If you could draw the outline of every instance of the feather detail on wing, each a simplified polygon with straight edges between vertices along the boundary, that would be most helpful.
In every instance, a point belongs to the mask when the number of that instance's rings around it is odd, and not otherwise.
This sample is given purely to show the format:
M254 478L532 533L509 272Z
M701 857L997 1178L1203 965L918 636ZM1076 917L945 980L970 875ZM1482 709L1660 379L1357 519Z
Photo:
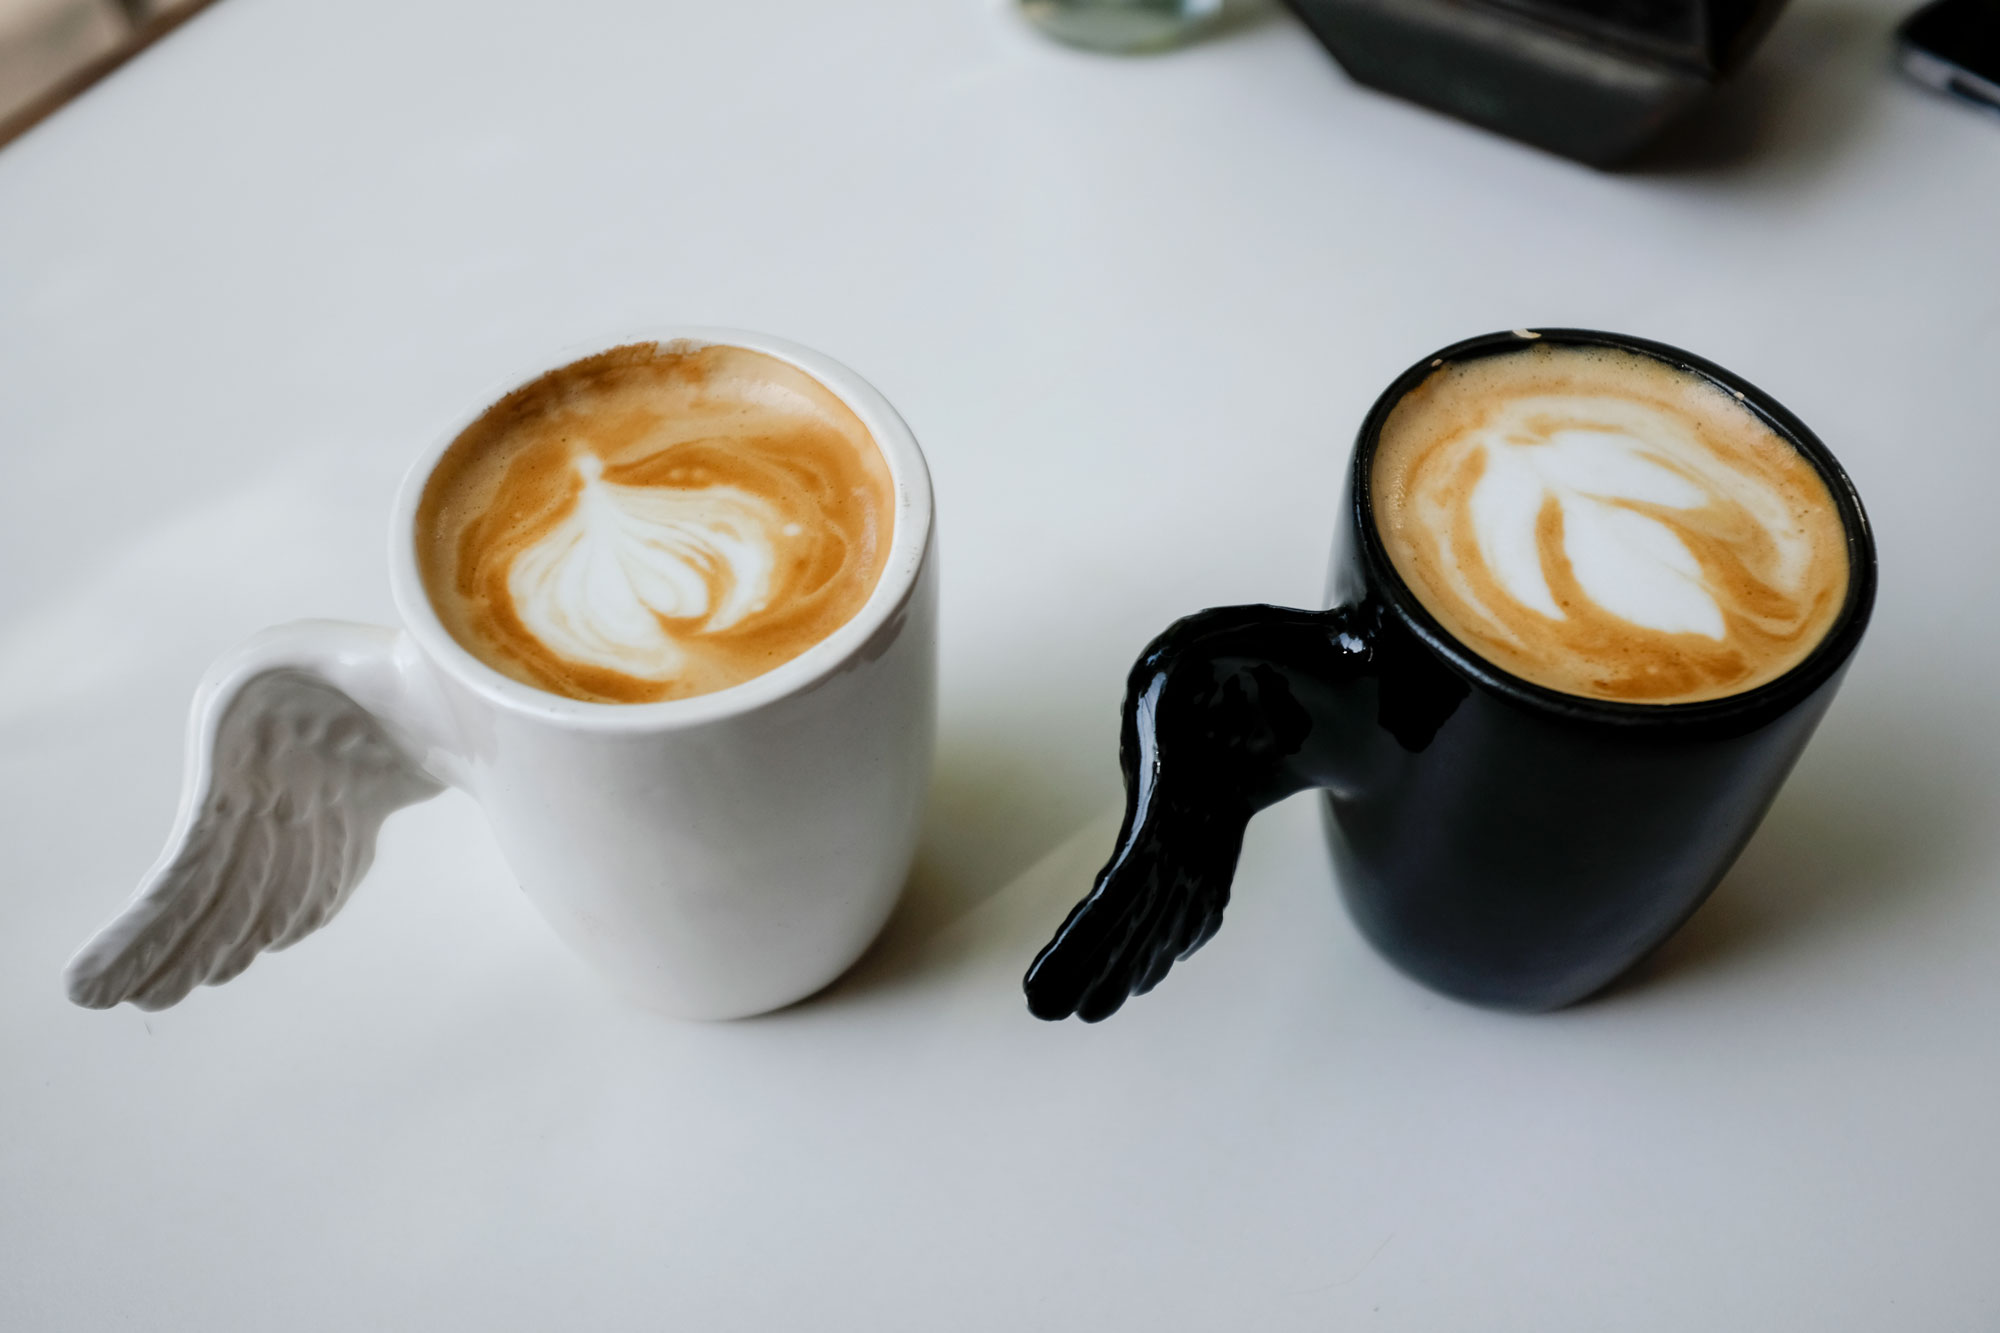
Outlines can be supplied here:
M167 848L127 909L78 953L66 975L69 997L79 1005L105 1009L127 1000L148 1011L173 1006L199 984L219 984L241 973L261 951L286 948L329 921L370 866L380 825L396 809L429 798L442 790L371 715L340 690L302 671L280 669L253 676L236 691L208 702L218 721L198 717L192 744L212 746L206 756L196 753L181 815Z
M1246 820L1243 813L1157 796L1135 826L1122 833L1117 850L1090 893L1073 911L1034 962L1024 983L1031 1013L1049 1021L1074 1015L1095 1023L1115 1013L1128 998L1151 991L1175 962L1186 958L1210 939L1222 923Z
M1174 723L1162 724L1162 706L1181 714L1206 711L1183 697L1169 701L1169 693L1186 696L1188 677L1205 674L1205 663L1186 668L1183 657L1156 644L1132 674L1121 737L1121 763L1126 777L1126 814L1113 855L1087 897L1079 902L1033 963L1023 983L1031 1012L1048 1021L1075 1015L1096 1023L1116 1012L1129 997L1152 990L1173 964L1201 947L1220 926L1251 805L1220 774L1221 766L1203 745L1181 759L1196 765L1192 773L1162 763L1160 732L1181 729Z
M1202 947L1221 925L1248 820L1255 812L1317 782L1316 760L1306 750L1317 723L1306 701L1356 674L1366 654L1345 610L1315 612L1265 606L1213 608L1177 622L1148 646L1128 678L1120 747L1127 809L1115 850L1089 895L1077 905L1034 961L1023 981L1030 1011L1042 1019L1100 1021L1159 983L1173 965Z

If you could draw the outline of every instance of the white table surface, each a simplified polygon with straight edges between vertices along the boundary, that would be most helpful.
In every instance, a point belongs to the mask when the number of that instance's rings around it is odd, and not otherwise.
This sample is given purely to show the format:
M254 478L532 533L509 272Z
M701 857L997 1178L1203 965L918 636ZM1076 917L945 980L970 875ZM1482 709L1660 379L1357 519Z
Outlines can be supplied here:
M0 1329L789 1329L1976 1330L2000 1325L2000 406L2000 125L1897 82L1886 53L1897 4L1799 0L1715 118L1655 171L1602 176L1352 86L1283 14L1169 57L1122 63L1048 46L990 0L752 3L227 0L0 156ZM474 805L454 793L391 820L372 877L329 930L166 1013L71 1009L58 970L152 860L175 805L185 701L209 657L262 624L308 614L386 620L385 512L407 457L502 372L550 349L671 320L759 327L817 345L871 377L910 419L935 466L945 559L941 762L917 876L880 946L828 994L761 1021L688 1026L621 1007L558 946L511 883ZM1030 1020L1017 977L1108 847L1119 687L1132 655L1175 615L1212 603L1315 598L1351 430L1378 389L1419 354L1473 332L1529 324L1613 327L1687 346L1747 374L1817 426L1871 505L1883 557L1879 611L1843 695L1755 843L1712 902L1632 983L1554 1017L1495 1015L1432 996L1370 954L1340 910L1308 799L1255 821L1226 929L1162 988L1098 1028Z

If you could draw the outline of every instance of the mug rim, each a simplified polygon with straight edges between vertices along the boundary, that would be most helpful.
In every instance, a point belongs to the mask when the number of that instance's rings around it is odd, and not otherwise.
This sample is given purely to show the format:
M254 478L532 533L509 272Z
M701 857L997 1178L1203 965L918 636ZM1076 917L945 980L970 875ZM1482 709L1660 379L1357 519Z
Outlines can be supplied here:
M1819 437L1774 397L1729 370L1677 347L1643 338L1599 330L1553 327L1499 331L1464 339L1421 358L1393 380L1372 405L1358 430L1349 476L1358 545L1371 580L1389 592L1389 602L1413 633L1461 674L1497 694L1546 713L1627 727L1690 727L1705 723L1726 724L1781 712L1806 697L1841 670L1861 638L1871 616L1877 585L1877 563L1871 525L1851 479ZM1755 687L1714 699L1662 704L1606 700L1559 691L1506 671L1451 634L1426 607L1397 570L1375 523L1372 490L1373 461L1387 416L1406 395L1443 365L1522 351L1538 343L1610 348L1649 357L1725 389L1801 454L1829 488L1847 542L1849 581L1841 609L1814 649L1785 672Z
M935 524L934 497L927 463L911 429L880 392L849 367L800 343L755 331L719 326L691 325L644 330L613 338L567 344L536 360L536 368L509 376L471 408L458 414L411 463L400 483L390 522L389 547L392 597L402 623L428 659L479 698L510 713L578 730L640 733L681 730L745 714L810 689L841 671L908 607L930 555ZM447 630L424 588L417 557L416 516L425 488L444 454L467 428L508 394L576 361L613 349L650 343L660 347L732 347L771 356L810 376L845 404L861 421L890 471L895 500L888 557L869 596L850 619L795 657L735 685L684 698L644 703L609 703L580 700L516 680L479 659Z

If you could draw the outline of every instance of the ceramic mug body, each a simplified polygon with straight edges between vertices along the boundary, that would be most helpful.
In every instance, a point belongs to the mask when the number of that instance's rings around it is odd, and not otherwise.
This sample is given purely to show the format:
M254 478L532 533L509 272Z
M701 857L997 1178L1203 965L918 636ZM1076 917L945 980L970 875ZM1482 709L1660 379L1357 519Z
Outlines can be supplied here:
M733 1017L775 1008L817 990L845 970L875 936L900 893L913 853L934 743L936 611L932 497L927 469L912 433L883 397L844 366L791 342L741 331L688 328L648 340L741 346L786 361L822 382L861 419L888 463L896 498L890 555L875 590L854 618L800 656L742 684L710 694L655 704L598 704L572 700L521 684L483 664L450 637L425 594L416 559L415 518L424 487L442 452L485 406L457 421L408 472L391 526L391 577L398 613L436 683L452 729L448 777L477 798L520 885L558 934L622 992L651 1007L695 1018Z
M1535 337L1559 345L1610 347L1656 358L1731 391L1812 464L1840 512L1850 572L1843 608L1814 652L1767 685L1712 701L1669 705L1623 704L1559 693L1507 673L1458 641L1431 616L1397 573L1377 530L1370 481L1380 431L1393 407L1437 366L1516 352L1524 340L1512 332L1467 340L1414 365L1385 391L1359 430L1329 580L1328 607L1370 607L1374 650L1383 665L1372 681L1373 734L1323 794L1330 846L1341 869L1341 891L1358 926L1384 956L1434 988L1480 1003L1537 1011L1571 1003L1602 988L1666 939L1706 898L1746 845L1832 700L1870 616L1876 581L1873 541L1859 498L1834 457L1800 420L1746 380L1679 349L1625 336L1555 328Z

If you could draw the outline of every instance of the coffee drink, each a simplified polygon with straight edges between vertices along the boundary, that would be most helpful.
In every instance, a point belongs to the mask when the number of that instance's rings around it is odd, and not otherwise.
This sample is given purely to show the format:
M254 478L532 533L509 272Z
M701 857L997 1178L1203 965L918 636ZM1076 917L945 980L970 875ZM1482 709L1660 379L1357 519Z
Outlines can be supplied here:
M753 332L688 327L575 362L457 418L407 471L393 509L388 573L399 627L308 619L270 628L228 652L202 679L190 721L187 782L167 846L126 908L71 961L66 986L79 1005L162 1008L327 924L368 872L384 818L456 785L483 810L512 879L563 940L623 995L664 1012L713 1020L769 1011L824 988L868 948L902 894L920 833L935 739L938 587L933 494L920 446L890 404L857 374L809 348ZM673 699L706 690L722 692L648 707L598 701Z
M1247 826L1257 811L1317 788L1339 888L1357 927L1385 957L1428 986L1479 1003L1536 1011L1572 1003L1608 985L1685 923L1746 845L1836 692L1871 615L1877 573L1867 514L1831 452L1785 407L1728 370L1666 345L1595 330L1543 329L1481 334L1416 361L1381 393L1360 424L1342 495L1321 607L1211 606L1172 623L1143 650L1127 678L1119 748L1126 814L1102 872L1031 965L1023 985L1034 1015L1100 1020L1154 986L1221 928Z
M1658 359L1614 347L1532 344L1520 351L1441 365L1395 405L1383 426L1370 481L1376 524L1395 568L1431 615L1466 646L1514 675L1554 690L1601 700L1667 705L1719 698L1765 685L1801 662L1836 623L1850 579L1845 528L1828 486L1811 462L1731 393Z
M415 520L418 566L430 600L453 639L489 666L521 682L586 702L637 703L685 698L737 685L798 656L851 619L869 598L887 561L894 526L894 488L887 464L864 424L840 398L801 369L762 353L738 347L643 343L620 347L552 371L503 398L456 438L426 484Z

